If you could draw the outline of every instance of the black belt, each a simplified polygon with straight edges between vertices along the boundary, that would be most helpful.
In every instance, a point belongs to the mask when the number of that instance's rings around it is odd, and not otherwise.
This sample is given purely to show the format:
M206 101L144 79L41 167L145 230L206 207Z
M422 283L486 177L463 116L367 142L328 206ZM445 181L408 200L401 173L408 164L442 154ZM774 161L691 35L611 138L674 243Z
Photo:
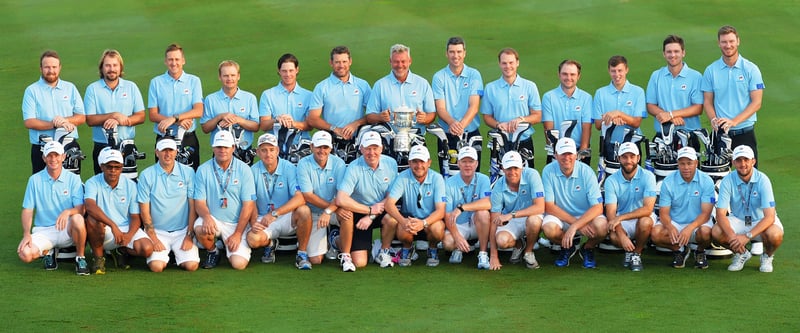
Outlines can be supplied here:
M751 125L746 127L738 129L732 129L728 131L729 136L735 136L739 135L753 131L754 127L754 125Z

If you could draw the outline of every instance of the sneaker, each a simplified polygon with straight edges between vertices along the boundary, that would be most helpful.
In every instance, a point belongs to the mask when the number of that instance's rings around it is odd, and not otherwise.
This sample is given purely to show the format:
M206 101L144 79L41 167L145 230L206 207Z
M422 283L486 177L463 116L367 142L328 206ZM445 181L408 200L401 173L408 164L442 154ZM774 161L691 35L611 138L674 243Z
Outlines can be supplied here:
M459 264L462 262L463 256L463 252L460 250L457 249L453 250L449 259L450 264Z
M526 242L523 238L521 241L520 239L520 247L514 247L510 258L510 263L515 264L520 262L522 258L523 252L526 246Z
M688 258L690 251L689 253L689 248L688 246L684 246L684 250L682 251L673 251L673 260L671 264L672 268L683 268L685 267L685 263Z
M477 268L480 270L489 270L490 268L490 260L488 255L489 254L484 251L478 253L478 261Z
M537 269L540 267L538 262L536 259L534 252L526 252L523 257L523 259L526 263L526 267L530 269Z
M641 256L640 254L633 252L632 251L630 258L630 266L629 266L632 271L637 272L643 270L643 266ZM627 258L627 254L626 252L626 256Z
M78 275L89 275L90 271L87 263L85 259L85 257L76 257L76 264L75 268L77 276Z
M57 256L57 250L54 248L48 252L48 254L43 256L44 269L49 270L56 270L58 267L58 263L56 258Z
M106 273L105 262L106 258L103 256L100 257L94 257L94 261L92 271L94 271L94 274L99 275L103 275Z
M625 252L624 260L623 263L623 267L626 268L630 268L631 266L631 262L634 252Z
M307 253L303 252L298 252L297 257L296 255L295 265L298 269L303 270L311 270L312 266L309 260ZM273 263L274 261L274 254L273 256Z
M208 252L207 255L206 261L204 262L202 267L205 269L211 269L217 266L219 259L220 253L219 255L219 250L212 252Z
M261 262L264 263L274 263L276 259L275 252L275 248L276 250L278 243L278 241L279 240L275 239L271 241L270 245L265 247L264 249L264 253L261 258Z
M763 242L759 241L751 241L751 247L750 251L752 255L759 256L763 254Z
M336 241L339 236L339 229L332 229L328 236L328 240L329 248L325 255L326 259L333 260L338 259L339 249L336 245Z
M743 269L745 264L748 260L752 258L752 254L748 251L743 252L745 253L740 254L738 253L734 255L732 262L729 266L728 269L730 271L739 271Z
M379 264L381 268L393 267L394 263L392 261L392 257L389 253L388 249L380 249L377 257L376 258L377 263Z
M707 269L709 265L705 252L695 252L695 268L702 269Z
M412 261L411 254L411 249L409 248L402 248L400 252L399 265L399 266L403 267L407 267L411 265Z
M112 253L112 258L114 259L116 267L120 268L125 270L130 269L130 254L126 251L120 248L116 248Z
M581 251L581 255L583 259L583 267L586 268L596 268L596 262L594 256L594 251L595 250L591 249L582 248Z
M769 273L773 271L773 256L769 256L764 253L760 255L760 265L759 270L760 272Z
M426 264L429 267L435 267L439 265L438 253L438 249L434 247L431 247L427 249L428 258Z
M340 265L342 268L343 272L352 272L356 271L356 267L352 261L351 255L348 253L340 253L338 256L340 261Z
M577 251L577 245L573 245L572 247L564 249L559 250L559 254L557 260L556 258L555 265L558 267L567 267L569 264L569 262L572 257Z

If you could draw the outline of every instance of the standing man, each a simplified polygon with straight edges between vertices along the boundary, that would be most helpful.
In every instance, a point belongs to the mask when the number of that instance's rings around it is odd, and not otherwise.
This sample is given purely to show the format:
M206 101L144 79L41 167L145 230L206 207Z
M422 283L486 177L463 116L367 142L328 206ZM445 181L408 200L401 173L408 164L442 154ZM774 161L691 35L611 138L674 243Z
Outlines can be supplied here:
M689 243L697 243L697 248L695 254L695 268L705 269L709 266L704 250L710 246L712 225L711 214L715 201L714 181L706 174L698 170L697 152L691 147L683 147L678 152L678 172L674 172L665 178L662 182L659 199L659 219L652 229L651 240L657 246L671 249L673 253L672 268L683 268L690 252Z
M219 259L219 251L214 244L217 236L221 237L226 249L227 257L233 269L240 270L246 269L251 255L251 248L247 245L246 236L251 213L255 210L256 193L252 171L245 163L233 157L234 141L230 133L225 131L219 131L215 136L212 144L213 150L213 157L198 168L195 178L194 200L198 218L194 223L194 231L198 243L208 251L208 255L202 267L208 269L216 267Z
M397 164L395 160L388 156L381 154L383 147L381 136L377 132L369 131L361 137L360 146L362 155L348 166L343 180L338 186L335 202L339 209L346 210L352 214L352 219L343 219L339 221L341 225L341 232L342 252L346 252L346 238L352 237L351 254L355 266L359 268L367 265L369 252L372 246L372 230L376 221L380 223L384 220L387 191L397 175ZM375 259L383 268L393 266L389 248L396 231L396 224L384 223L381 229L382 247ZM354 230L351 236L346 234L348 230ZM339 216L349 215L344 212Z
M296 79L299 72L299 60L290 52L279 57L277 64L277 72L280 77L280 81L278 85L264 91L261 96L259 107L260 129L264 131L272 131L282 145L287 145L279 147L279 151L284 154L288 154L288 148L295 142L286 142L287 138L285 132L289 129L296 129L302 132L295 140L310 139L309 131L311 128L306 121L312 95L310 91L300 86ZM281 130L275 129L275 124L279 124Z
M238 83L240 79L240 67L238 63L232 60L226 60L219 63L218 73L222 86L220 90L207 96L204 101L203 115L200 120L203 133L210 133L212 139L220 128L228 129L237 126L244 130L240 138L241 142L247 142L247 149L249 149L254 137L253 133L259 131L259 114L255 95L239 88Z
M135 136L135 126L143 123L145 118L143 99L139 89L135 82L123 79L124 71L124 63L120 53L116 50L109 49L104 51L99 62L100 79L90 84L86 89L84 104L87 124L92 127L92 137L94 144L92 155L94 174L102 173L98 160L99 151L113 144L117 145L124 140L133 140ZM109 142L108 131L115 132L114 142Z
M125 269L130 269L129 259L131 255L149 258L153 251L153 244L141 227L141 223L139 206L136 202L137 194L136 183L126 177L121 177L123 162L122 154L117 150L106 148L99 153L98 159L103 173L94 176L87 181L85 187L85 203L88 216L87 221L87 236L94 255L94 263L93 270L95 274L105 274L105 262L104 251L116 250L114 254L117 267Z
M498 249L504 249L513 248L510 263L518 263L522 257L525 261L527 268L534 269L540 268L532 249L538 240L545 209L545 197L542 179L536 170L529 167L524 167L521 155L514 151L509 151L502 158L503 176L499 179L491 193L491 211L490 215L491 223L489 230L490 249L490 269L499 270L502 266L498 257ZM527 243L523 237L527 238Z
M251 230L247 235L247 243L251 248L266 247L261 259L262 263L275 263L275 251L279 237L297 234L298 250L295 262L296 268L309 271L312 267L307 249L312 226L311 213L297 184L296 165L278 157L279 151L277 138L272 133L266 133L259 136L257 153L261 161L251 167L257 196L256 205L250 217ZM314 248L313 256L322 256L327 249Z
M411 266L411 245L414 240L426 240L430 245L427 251L428 258L426 264L430 267L435 267L439 264L437 244L443 239L445 229L444 220L446 201L444 179L439 173L430 169L431 162L428 148L423 145L418 145L411 148L409 155L409 168L400 173L389 188L385 208L389 223L396 226L397 238L402 244L399 262L399 266ZM398 201L402 208L402 212L397 208Z
M646 93L646 107L649 114L655 117L654 127L658 134L662 131L662 124L671 122L680 129L685 129L690 131L700 129L701 125L699 116L702 112L703 104L703 96L700 86L702 82L702 75L697 71L691 68L684 62L685 52L685 44L683 38L675 35L669 35L664 39L662 49L667 65L653 72L648 83Z
M469 240L477 239L479 243L478 263L477 268L486 270L490 268L487 248L489 240L489 224L491 204L490 198L491 190L489 177L476 171L479 161L478 152L472 146L466 146L459 149L458 160L459 174L445 180L445 190L447 195L445 221L446 230L443 240L443 248L447 251L451 251L449 262L456 264L461 263L464 252L470 252Z
M608 126L617 125L610 138L611 142L624 142L626 130L641 134L640 126L642 119L647 117L645 93L643 89L629 82L627 76L629 70L627 59L619 54L610 58L608 62L608 70L611 80L610 84L596 90L593 103L593 118L597 129L601 131L601 138L606 135L605 130Z
M763 92L765 87L761 72L757 65L741 56L738 51L740 41L738 33L734 27L725 25L718 30L718 44L722 54L721 58L717 60L707 67L703 75L702 89L704 98L704 109L714 128L725 131L729 134L732 140L732 146L736 147L743 144L751 147L757 160L758 152L754 126L757 120L757 111L761 108Z
M309 259L312 265L322 263L323 255L329 246L336 249L341 249L339 257L343 272L352 272L356 269L350 254L350 246L352 234L352 223L348 225L351 229L340 233L351 236L347 240L342 239L339 245L334 243L341 238L331 236L332 242L328 245L327 229L333 225L339 225L337 215L343 211L339 211L335 201L337 183L342 181L346 168L344 161L337 156L331 154L332 144L331 134L326 131L318 131L313 135L311 146L312 155L302 158L297 164L297 182L304 199L310 209L313 223L309 242Z
M576 86L581 74L581 65L578 61L568 59L559 63L558 72L560 82L559 86L545 93L542 99L542 123L545 131L555 129L559 130L560 137L568 136L579 144L578 156L582 162L590 166L591 160L590 144L592 119L592 96ZM564 121L574 121L573 128L563 128ZM554 144L545 135L546 143L550 145ZM553 161L549 155L547 163Z
M189 158L192 168L196 170L200 164L200 153L199 144L195 133L196 125L195 119L201 117L203 113L203 96L201 82L198 77L184 72L183 67L186 62L182 47L177 44L170 44L165 51L165 63L167 71L151 80L148 93L148 100L149 120L154 123L154 131L156 135L156 141L162 137L170 134L174 137L178 136L179 127L186 131L181 140L181 146L193 148Z
M40 68L41 78L27 87L24 93L22 105L22 113L25 127L29 129L29 140L31 144L31 157L32 175L46 168L46 164L42 157L43 146L40 142L40 136L45 135L55 139L56 131L60 129L68 133L68 137L78 138L77 126L85 122L85 118L82 99L74 84L60 79L61 64L59 56L55 51L47 50L40 57Z
M86 240L86 230L83 215L84 211L83 188L80 177L63 169L64 151L63 147L59 142L52 141L45 144L42 156L47 168L29 177L23 201L21 217L23 237L18 246L17 251L19 259L28 264L42 256L45 270L55 270L59 266L56 257L56 248L73 246L77 248L76 265L75 270L77 275L89 275L90 271L84 256Z
M434 74L432 81L432 88L436 112L439 118L438 124L445 130L449 147L443 147L443 142L438 141L439 151L457 150L458 143L466 132L465 145L472 137L482 137L479 129L481 120L478 116L480 101L483 94L483 80L479 71L465 64L466 50L464 39L460 37L451 37L446 43L446 56L448 60L448 65ZM444 174L449 171L444 169L444 160L440 158L439 165L440 173ZM480 162L480 149L476 160ZM476 170L481 171L479 162Z
M585 235L588 239L580 249L584 268L595 268L594 248L606 237L608 230L607 221L603 214L603 201L595 175L591 168L583 163L576 163L576 146L574 140L570 138L560 138L555 147L556 161L545 166L542 172L542 177L544 181L545 203L545 211L546 215L543 221L542 229L551 244L559 244L561 249L555 263L557 267L567 267L571 258L579 249L579 243L574 244L574 236Z
M352 62L350 51L346 46L337 46L332 49L330 55L330 64L332 71L330 76L317 84L314 89L307 120L310 126L322 130L327 130L346 140L354 140L359 127L366 124L365 109L371 93L371 89L368 82L349 72Z
M486 85L485 96L480 109L487 127L498 129L506 133L514 133L519 123L529 123L531 127L522 134L520 138L519 150L526 153L528 167L534 168L534 147L532 135L536 132L533 126L542 121L542 104L536 84L519 76L517 72L519 65L519 54L514 48L504 48L498 55L499 65L502 74L500 78Z
M729 271L740 271L753 255L744 247L750 240L762 240L766 251L761 255L759 271L764 272L773 272L773 255L782 243L784 232L782 224L776 213L774 195L770 179L762 172L754 168L756 161L753 149L746 145L740 145L735 148L733 154L733 163L737 173L728 174L721 182L716 215L717 221L712 230L712 236L716 240L735 253L732 263L728 268Z
M170 138L163 138L156 143L155 153L159 161L142 171L138 179L137 196L142 221L145 231L153 243L153 253L147 259L148 265L153 272L160 272L165 269L169 261L169 252L174 253L175 260L178 266L187 271L195 271L199 266L199 258L198 249L194 242L194 229L192 225L197 217L194 201L194 181L195 173L193 169L187 166L176 162L177 148L176 142Z
M654 211L654 207L657 195L655 175L639 166L640 155L638 146L630 142L624 142L617 153L620 164L620 170L608 177L605 183L605 214L608 221L609 237L613 244L625 250L623 266L634 271L641 271L643 267L641 254L649 239L651 230L656 218Z

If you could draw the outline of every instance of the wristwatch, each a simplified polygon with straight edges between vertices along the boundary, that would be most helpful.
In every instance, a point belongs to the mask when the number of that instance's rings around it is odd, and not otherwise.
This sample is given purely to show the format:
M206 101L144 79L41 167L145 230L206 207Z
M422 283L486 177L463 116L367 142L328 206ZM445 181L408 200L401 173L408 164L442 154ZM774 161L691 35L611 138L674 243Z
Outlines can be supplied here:
M278 210L274 210L271 212L271 216L277 218L279 215L277 211Z
M455 207L458 209L462 212L464 212L463 205L464 204L459 204Z
M428 225L427 220L425 219L422 220L423 224L423 228L426 229L427 229Z
M747 232L745 235L748 239L752 239L753 237L752 233L751 232Z
M512 211L511 214L512 218L516 218L517 211Z
M176 123L181 121L180 120L180 119L178 115L175 115L174 118Z
M324 211L325 214L330 215L332 214L332 210L328 208L327 207Z
M334 132L337 127L335 125L331 125L329 129L331 132Z

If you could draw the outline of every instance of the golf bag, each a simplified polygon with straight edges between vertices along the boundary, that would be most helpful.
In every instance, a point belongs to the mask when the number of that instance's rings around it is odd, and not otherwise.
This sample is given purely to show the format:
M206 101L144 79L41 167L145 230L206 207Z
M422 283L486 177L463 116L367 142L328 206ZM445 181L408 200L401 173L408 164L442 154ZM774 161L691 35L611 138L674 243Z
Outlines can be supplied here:
M233 156L248 165L252 165L256 155L255 150L251 147L251 143L243 139L246 130L238 124L227 127L222 127L217 124L217 129L221 131L226 131L230 132L234 140L234 148Z
M75 174L80 175L81 169L81 163L86 157L82 151L78 142L75 138L66 136L71 133L60 128L55 130L54 137L46 135L39 135L39 144L43 147L48 142L55 140L63 145L65 154L65 159L63 163L63 168Z
M565 120L560 125L559 129L553 129L545 131L546 138L549 144L544 145L547 156L547 163L550 163L555 157L555 146L558 140L562 137L571 137L575 128L580 124L578 120ZM578 151L577 160L581 160L591 155L591 150L589 149Z
M279 157L296 165L302 158L311 154L311 141L303 137L301 130L294 128L288 128L281 126L280 122L275 122L273 130L277 138L279 150Z
M138 178L138 160L147 158L145 152L139 152L132 139L120 140L118 138L116 127L113 128L106 129L107 144L113 149L121 152L123 156L123 166L122 175L134 181Z
M432 124L427 127L427 132L433 135L441 142L440 146L444 148L438 152L437 155L441 162L441 168L440 172L444 178L448 178L459 173L458 163L458 153L461 148L468 146L473 147L476 151L480 152L482 149L483 138L479 136L469 137L466 131L463 133L456 144L456 149L448 149L449 143L448 137L443 128L436 124Z
M527 148L520 150L520 139L523 133L531 127L530 123L524 122L517 123L516 131L512 133L505 132L498 129L493 129L488 132L489 140L487 147L490 152L490 181L493 185L496 180L503 176L501 162L503 155L509 151L516 151L521 155L523 162L523 166L527 166L527 160L533 158L533 151Z
M194 152L194 148L190 146L183 146L182 143L183 138L186 131L183 127L177 126L171 126L166 131L165 135L173 138L176 142L177 148L177 152L175 160L180 163L188 166L192 167L191 156Z
M598 165L597 176L601 191L604 195L604 182L606 178L616 172L620 170L620 165L617 153L621 144L626 142L630 142L635 144L639 150L641 157L642 145L647 147L648 143L647 139L628 128L625 129L623 138L621 142L613 140L612 135L616 127L614 124L604 128L603 134L600 138L600 150L598 158Z

